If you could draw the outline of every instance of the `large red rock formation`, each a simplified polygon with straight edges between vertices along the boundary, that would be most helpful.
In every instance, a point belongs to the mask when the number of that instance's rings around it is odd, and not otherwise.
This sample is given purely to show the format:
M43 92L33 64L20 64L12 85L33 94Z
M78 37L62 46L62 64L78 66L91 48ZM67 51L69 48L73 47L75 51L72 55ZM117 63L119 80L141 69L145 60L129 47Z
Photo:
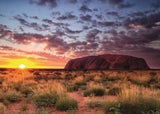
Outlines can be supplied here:
M107 69L124 70L144 70L149 69L149 68L144 59L130 56L124 55L119 55L103 54L105 55L94 56L90 56L81 58L73 59L68 62L65 67L65 69L71 70L88 69L95 69L93 70L100 69Z

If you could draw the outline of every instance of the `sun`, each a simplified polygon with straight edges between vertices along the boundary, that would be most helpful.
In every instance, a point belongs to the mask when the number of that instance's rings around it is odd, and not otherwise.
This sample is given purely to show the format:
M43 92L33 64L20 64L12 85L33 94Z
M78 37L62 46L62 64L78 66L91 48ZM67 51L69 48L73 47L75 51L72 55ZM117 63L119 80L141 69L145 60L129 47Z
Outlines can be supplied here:
M18 66L20 67L19 68L23 69L27 67L23 64L22 64Z

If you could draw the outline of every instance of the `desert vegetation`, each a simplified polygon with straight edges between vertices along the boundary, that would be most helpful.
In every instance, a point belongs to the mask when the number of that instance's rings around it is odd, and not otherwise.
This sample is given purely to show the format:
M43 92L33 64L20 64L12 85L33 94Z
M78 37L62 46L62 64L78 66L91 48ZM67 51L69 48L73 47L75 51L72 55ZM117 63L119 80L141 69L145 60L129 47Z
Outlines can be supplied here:
M89 114L137 114L160 114L160 70L144 70L116 71L99 70L91 71L93 70L85 71L78 71L56 70L40 70L26 69L22 70L18 69L9 69L0 71L0 114L64 114L80 114L84 113Z

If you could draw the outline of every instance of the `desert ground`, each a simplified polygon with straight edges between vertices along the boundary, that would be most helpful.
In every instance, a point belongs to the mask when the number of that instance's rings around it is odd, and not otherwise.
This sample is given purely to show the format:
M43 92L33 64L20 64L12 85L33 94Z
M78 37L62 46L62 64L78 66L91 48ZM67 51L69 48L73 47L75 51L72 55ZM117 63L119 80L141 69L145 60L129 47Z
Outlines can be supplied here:
M102 70L80 70L76 71L58 70L47 70L43 69L39 70L35 69L7 69L0 71L0 114L106 114L160 114L160 70Z

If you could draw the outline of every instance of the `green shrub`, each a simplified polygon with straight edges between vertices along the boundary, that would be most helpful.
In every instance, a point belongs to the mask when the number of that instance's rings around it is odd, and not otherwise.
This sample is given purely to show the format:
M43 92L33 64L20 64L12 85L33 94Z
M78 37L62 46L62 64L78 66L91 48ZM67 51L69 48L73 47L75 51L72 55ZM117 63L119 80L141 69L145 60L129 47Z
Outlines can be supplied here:
M59 110L64 111L76 109L78 108L78 104L77 101L73 99L64 98L62 99L57 100L56 105L56 109Z
M120 112L120 111L119 107L120 109L120 104L116 101L112 101L106 100L108 101L104 101L102 104L103 110L105 113L111 113L116 114L114 113Z
M6 107L7 106L11 103L9 101L5 99L4 101L3 99L3 103Z
M110 88L108 91L108 95L117 95L121 92L121 88L117 87L112 87L114 88Z
M90 108L101 107L102 106L102 102L98 100L91 100L86 102L89 107Z
M83 81L77 81L79 82L75 82L75 86L76 85L79 87L85 85L87 85L87 83Z
M87 89L87 85L83 85L80 87L82 90L86 90Z
M140 98L138 102L133 102L135 103L131 102L121 102L121 106L120 109L122 113L133 114L149 114L151 112L155 112L160 110L160 101L157 100L152 98L142 98L141 100Z
M78 86L76 85L67 85L67 91L70 92L74 91L78 91Z
M101 88L90 88L92 89L85 90L84 93L84 97L91 96L92 95L99 96L103 96L105 94L105 90Z
M10 102L16 102L17 100L21 100L19 99L23 96L22 95L17 93L14 91L10 91L4 94L4 99L8 100Z
M33 92L31 88L27 87L22 87L20 90L21 93L23 94L27 97L29 94Z
M18 82L13 84L15 90L18 91L19 91L22 86L22 82Z
M0 114L4 114L5 110L4 111L5 108L3 104L0 104Z
M58 98L58 96L56 92L52 92L48 93L44 92L44 93L37 94L33 96L34 104L36 104L38 106L51 106L55 105L56 102Z
M28 110L28 106L25 102L24 104L21 104L21 111L24 111Z
M154 86L153 87L157 89L160 89L160 84L158 83L159 84L154 84Z

